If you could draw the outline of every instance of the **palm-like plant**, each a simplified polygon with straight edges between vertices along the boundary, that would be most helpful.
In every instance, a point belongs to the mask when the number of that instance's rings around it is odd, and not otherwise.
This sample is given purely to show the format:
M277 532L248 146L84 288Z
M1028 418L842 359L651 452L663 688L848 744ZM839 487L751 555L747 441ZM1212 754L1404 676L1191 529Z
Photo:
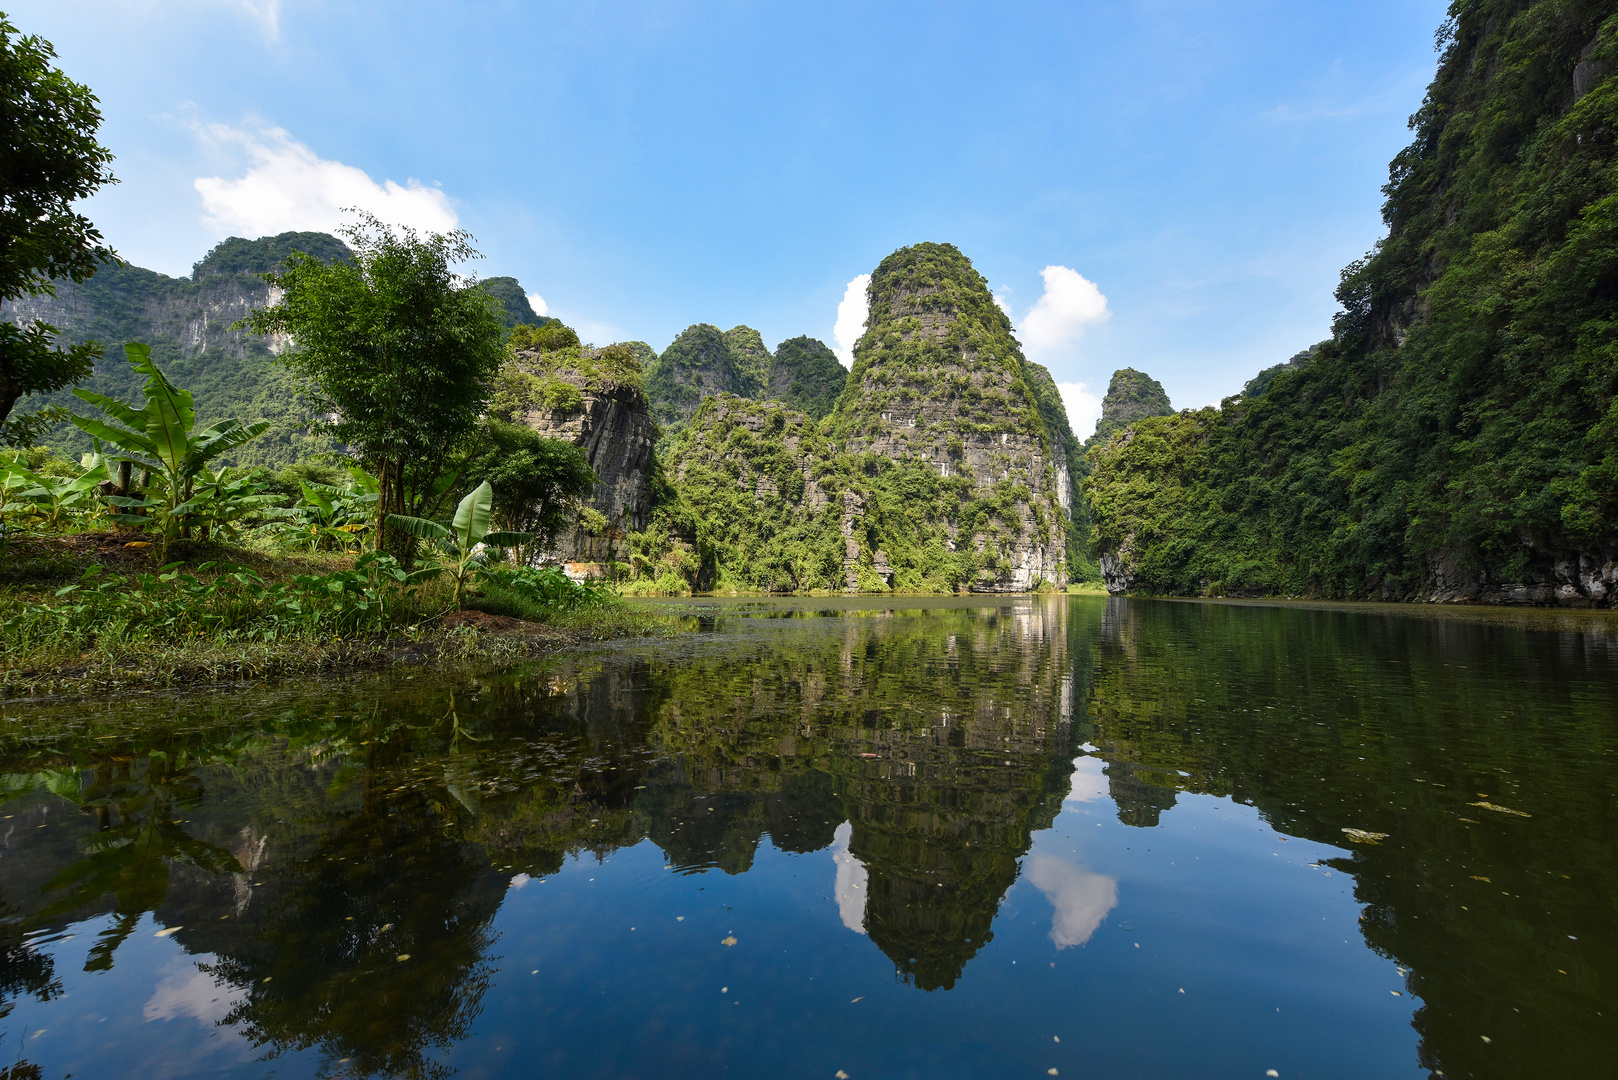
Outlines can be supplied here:
M194 432L195 416L191 392L173 387L151 359L149 346L131 342L124 347L131 366L146 377L144 406L140 408L83 388L74 389L74 395L100 408L107 416L126 426L120 428L95 417L72 416L72 422L86 432L124 452L116 460L128 460L161 480L162 499L153 498L149 490L139 498L117 495L108 500L124 509L142 509L152 516L150 520L132 514L114 515L120 522L160 526L164 558L170 541L181 534L201 510L196 486L210 460L255 438L270 426L266 420L246 425L235 419L222 420L199 432Z
M438 543L447 557L441 568L455 580L454 599L457 608L461 607L464 588L471 576L487 562L485 547L513 547L530 540L530 534L506 531L490 532L489 527L493 505L493 489L485 481L460 501L452 522L448 525L426 519L402 515L388 515L387 522L417 537Z

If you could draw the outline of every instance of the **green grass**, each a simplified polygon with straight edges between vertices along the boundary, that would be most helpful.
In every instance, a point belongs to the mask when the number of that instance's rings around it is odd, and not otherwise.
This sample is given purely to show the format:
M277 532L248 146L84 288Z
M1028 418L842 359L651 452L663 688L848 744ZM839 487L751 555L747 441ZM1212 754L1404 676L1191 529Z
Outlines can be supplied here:
M387 560L348 556L274 556L241 548L199 544L178 549L181 559L164 567L153 566L147 549L127 549L118 536L31 537L11 544L0 572L0 694L80 693L109 688L172 688L424 663L496 667L525 656L576 643L677 631L678 620L566 581L557 571L514 571L484 577L470 608L508 617L508 623L452 613L451 584L445 577L413 582Z

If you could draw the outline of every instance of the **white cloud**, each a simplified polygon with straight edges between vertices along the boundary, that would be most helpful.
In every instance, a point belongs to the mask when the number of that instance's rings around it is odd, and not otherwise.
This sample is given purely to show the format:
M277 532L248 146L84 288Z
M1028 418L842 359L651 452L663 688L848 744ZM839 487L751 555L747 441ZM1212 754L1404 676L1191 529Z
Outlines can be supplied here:
M1085 944L1118 901L1117 879L1099 874L1054 856L1038 855L1028 858L1026 865L1027 878L1047 897L1054 909L1050 937L1059 949Z
M1102 413L1102 398L1088 390L1087 384L1082 382L1062 382L1057 384L1070 425L1076 437L1082 441L1088 439L1093 433Z
M530 306L536 315L545 317L548 313L548 306L542 296L537 293L531 293L526 296Z
M1009 295L1012 290L1009 286L1003 286L993 292L993 299L997 306L1011 319L1015 318L1012 311L1009 300Z
M871 274L861 274L849 282L838 308L833 333L836 344L833 350L845 368L852 368L854 346L864 331L869 312L868 288L871 278Z
M263 29L267 40L276 41L279 37L279 18L282 0L226 0L228 6L240 11L259 23Z
M852 832L851 822L845 821L835 831L832 851L836 872L834 884L834 896L838 906L840 919L846 928L863 935L867 933L864 924L869 874L863 863L848 850Z
M1086 326L1106 321L1110 316L1108 301L1096 284L1066 266L1050 265L1041 271L1044 282L1044 293L1025 316L1018 330L1019 336L1030 357L1044 363L1047 355L1066 353L1076 343Z
M219 125L198 128L204 139L244 155L249 165L241 178L201 177L193 183L202 200L204 222L221 233L255 238L291 230L330 231L348 219L344 209L352 207L370 212L385 222L429 232L448 232L459 222L446 194L412 179L402 185L390 179L379 184L357 167L321 158L281 128L251 131Z

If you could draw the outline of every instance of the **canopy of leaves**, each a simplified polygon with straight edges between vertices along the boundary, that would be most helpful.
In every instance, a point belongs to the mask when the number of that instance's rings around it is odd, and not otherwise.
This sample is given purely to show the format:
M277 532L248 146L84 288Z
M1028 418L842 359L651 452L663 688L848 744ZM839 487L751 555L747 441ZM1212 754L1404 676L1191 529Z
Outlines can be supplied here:
M571 347L579 347L581 343L576 332L559 321L553 319L531 324L519 321L512 329L510 345L513 350L549 352Z
M574 520L580 502L590 497L597 480L582 449L568 442L542 437L530 428L490 418L480 423L473 447L461 472L464 487L489 482L494 492L494 523L499 530L532 534L535 552L549 548L559 530Z
M1469 580L1554 580L1554 561L1618 558L1618 164L1612 144L1618 123L1618 21L1610 2L1457 0L1441 33L1442 57L1423 106L1411 120L1416 138L1392 163L1384 212L1391 234L1372 254L1344 270L1333 340L1307 363L1275 374L1260 397L1191 415L1137 423L1132 441L1094 450L1090 497L1102 550L1128 555L1146 589L1188 592L1212 583L1242 581L1255 590L1354 596L1416 594L1435 563L1450 562Z
M38 36L24 35L0 13L0 301L53 293L52 279L83 281L114 254L89 219L74 209L74 204L115 180L110 170L113 154L95 140L101 117L95 95L54 67L54 48ZM55 327L40 322L25 327L0 322L0 422L6 421L17 400L25 395L59 390L87 376L100 350L90 343L63 350L54 344ZM33 424L18 430L0 429L0 441L13 442L36 431Z

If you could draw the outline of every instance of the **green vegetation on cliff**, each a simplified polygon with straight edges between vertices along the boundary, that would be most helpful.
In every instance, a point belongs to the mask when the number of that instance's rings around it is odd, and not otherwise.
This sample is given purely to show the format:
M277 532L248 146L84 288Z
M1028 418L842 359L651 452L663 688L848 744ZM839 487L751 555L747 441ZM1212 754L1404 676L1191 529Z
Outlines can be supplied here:
M847 373L832 350L819 340L804 335L782 342L777 348L767 381L766 392L768 396L804 413L817 421L830 413L845 384Z
M721 588L952 591L959 588L1022 589L1060 580L1074 528L1063 502L1078 450L1048 371L1023 361L1009 322L968 260L950 244L917 244L889 255L872 277L869 325L834 408L821 423L794 408L720 394L697 409L663 456L687 535L705 564L702 580ZM740 329L723 336L710 325L691 328L658 362L662 372L702 357L705 372L728 371L752 377ZM824 402L842 370L821 343L795 338L778 351L775 367L820 374L809 398ZM667 536L680 533L671 518Z
M1173 415L1174 411L1167 394L1160 382L1143 372L1130 368L1116 370L1111 378L1103 404L1102 415L1088 444L1092 446L1104 445L1117 433L1136 421L1144 418Z
M1368 257L1344 271L1332 342L1220 409L1138 422L1126 437L1094 451L1089 493L1099 546L1120 585L1180 593L1216 588L1351 596L1555 598L1568 602L1610 602L1618 547L1618 273L1618 167L1613 150L1618 103L1618 21L1609 2L1458 0L1445 27L1438 73L1412 123L1416 138L1393 162L1384 213L1391 233Z

